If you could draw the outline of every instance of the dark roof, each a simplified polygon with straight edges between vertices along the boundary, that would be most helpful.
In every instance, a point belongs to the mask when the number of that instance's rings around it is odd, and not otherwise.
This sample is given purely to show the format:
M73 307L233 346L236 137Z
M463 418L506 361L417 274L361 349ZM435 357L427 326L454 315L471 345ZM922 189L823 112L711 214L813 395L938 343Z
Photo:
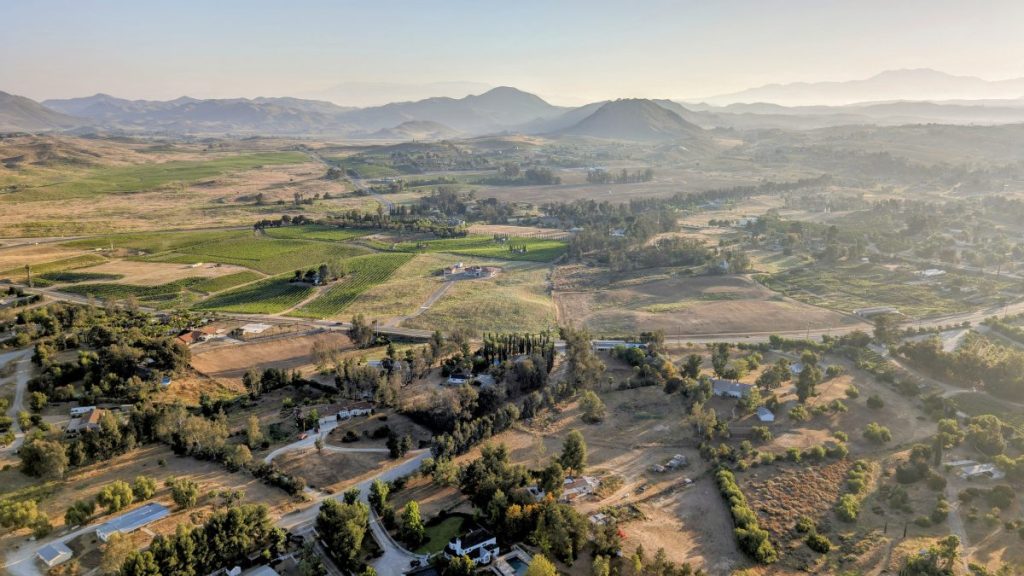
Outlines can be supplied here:
M471 531L460 538L461 544L463 549L470 548L492 539L494 537L490 532L483 528L479 528Z

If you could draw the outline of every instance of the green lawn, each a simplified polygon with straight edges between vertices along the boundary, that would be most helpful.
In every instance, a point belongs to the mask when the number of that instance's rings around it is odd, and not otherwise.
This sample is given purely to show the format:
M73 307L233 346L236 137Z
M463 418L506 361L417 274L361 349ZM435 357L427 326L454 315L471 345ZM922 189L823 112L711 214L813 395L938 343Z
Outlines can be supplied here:
M8 201L23 202L60 200L70 198L85 198L97 195L140 192L158 189L176 183L188 184L202 180L215 178L226 174L254 169L269 165L294 164L310 161L307 156L299 152L264 152L223 156L212 156L208 159L174 161L127 166L96 168L68 176L65 180L53 181L30 187L26 187L3 197Z
M431 554L442 551L447 543L460 533L465 522L464 518L460 516L451 516L432 526L425 527L427 539L425 543L414 551L416 554Z

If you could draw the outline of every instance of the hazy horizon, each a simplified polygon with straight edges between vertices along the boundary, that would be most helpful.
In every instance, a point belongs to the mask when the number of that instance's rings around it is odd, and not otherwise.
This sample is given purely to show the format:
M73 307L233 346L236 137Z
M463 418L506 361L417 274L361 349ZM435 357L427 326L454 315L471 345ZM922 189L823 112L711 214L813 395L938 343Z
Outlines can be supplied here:
M364 105L440 95L457 97L506 84L537 94L555 104L572 105L624 96L695 100L773 83L857 80L886 70L924 68L990 80L1024 77L1024 41L1016 25L1024 19L1024 4L1007 1L991 2L982 11L957 2L846 3L732 1L713 3L650 1L639 5L560 2L553 6L533 1L492 7L460 0L439 5L411 2L274 5L268 2L221 2L211 6L190 2L136 4L116 1L95 5L58 0L10 5L1 28L0 49L13 57L0 68L0 89L39 100L85 96L101 92L132 99L215 98L285 96L326 99L342 105Z

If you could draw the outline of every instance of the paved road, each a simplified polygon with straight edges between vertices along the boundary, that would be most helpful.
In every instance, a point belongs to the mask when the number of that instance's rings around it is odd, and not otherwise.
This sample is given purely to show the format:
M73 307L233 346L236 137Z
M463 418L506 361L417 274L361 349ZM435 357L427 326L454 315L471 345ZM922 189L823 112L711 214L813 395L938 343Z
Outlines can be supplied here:
M20 427L17 416L20 411L24 410L24 401L31 372L31 363L32 349L24 349L0 355L0 369L11 363L16 361L15 382L16 386L14 398L6 414L13 419L12 430L15 434L15 440L9 445L0 449L0 453L13 454L18 450L24 441L24 432Z
M321 421L321 426L319 434L313 429L306 431L307 437L292 443L276 449L269 453L264 459L264 463L269 463L283 454L298 450L313 448L317 438L321 438L326 439L328 433L335 428L340 423L332 419L325 419ZM367 448L345 447L326 444L323 445L323 450L336 453L391 453L387 448Z

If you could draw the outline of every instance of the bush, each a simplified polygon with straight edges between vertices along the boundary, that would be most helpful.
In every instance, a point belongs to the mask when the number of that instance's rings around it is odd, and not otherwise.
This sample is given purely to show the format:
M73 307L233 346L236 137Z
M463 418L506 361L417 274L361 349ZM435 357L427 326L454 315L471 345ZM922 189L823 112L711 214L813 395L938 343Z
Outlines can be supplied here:
M947 484L946 478L934 472L931 472L928 477L926 483L929 489L935 491L939 491L944 490Z
M132 484L132 491L136 500L147 500L153 497L157 488L157 482L152 478L140 475L136 477Z
M877 410L884 407L884 402L881 397L876 394L869 396L866 403L869 408Z
M769 539L769 533L759 527L756 514L749 506L732 473L725 469L720 469L716 475L719 487L723 497L730 503L730 510L736 526L734 532L740 548L758 562L764 564L770 564L778 561L778 554Z
M836 512L838 517L842 520L848 522L855 522L859 516L860 510L860 501L852 494L844 494L840 499L836 506Z
M816 529L815 525L812 519L806 516L800 516L797 521L795 528L797 532L805 534L814 532Z
M823 554L828 553L832 547L832 542L826 537L815 532L808 535L806 542L809 548L814 551Z
M854 385L850 385L846 391L846 396L851 399L855 399L860 396L860 392L858 388Z
M877 444L881 444L889 442L892 440L892 435L888 428L880 425L876 422L872 422L864 429L863 436L870 441Z

